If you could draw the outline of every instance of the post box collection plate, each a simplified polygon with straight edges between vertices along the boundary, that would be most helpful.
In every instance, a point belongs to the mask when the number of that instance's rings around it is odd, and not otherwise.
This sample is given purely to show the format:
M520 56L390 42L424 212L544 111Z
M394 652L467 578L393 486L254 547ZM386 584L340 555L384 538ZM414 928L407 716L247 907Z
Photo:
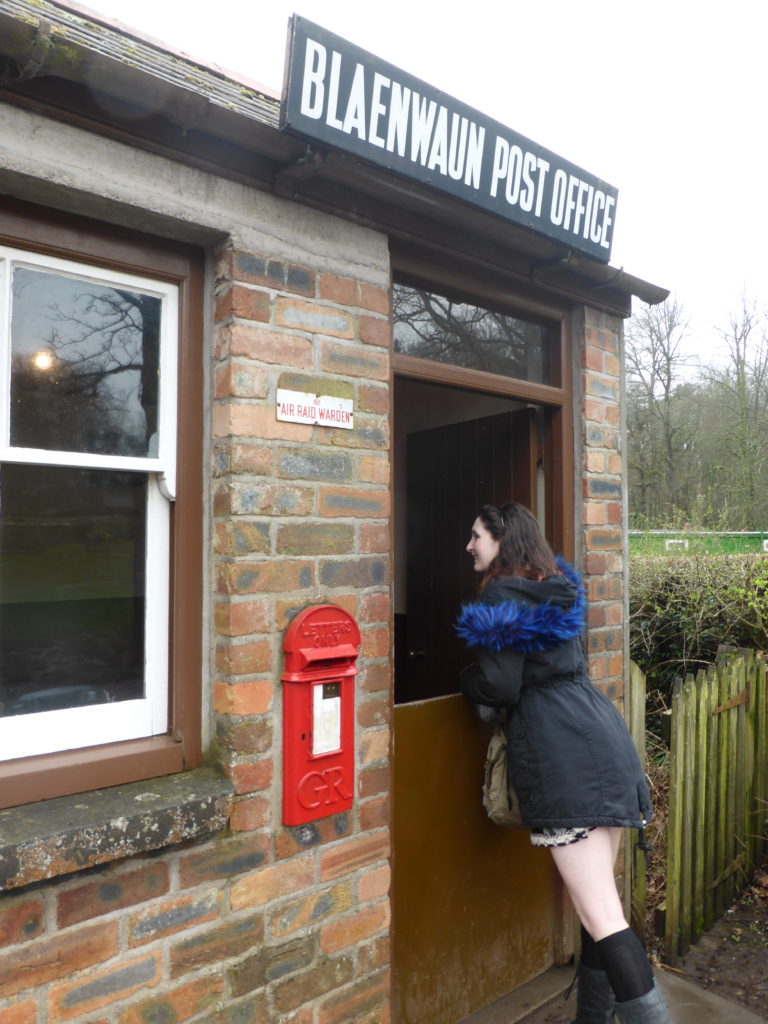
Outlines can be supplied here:
M340 606L325 604L307 607L293 619L284 637L285 667L283 675L283 824L299 825L351 809L354 795L354 687L361 634L353 617Z

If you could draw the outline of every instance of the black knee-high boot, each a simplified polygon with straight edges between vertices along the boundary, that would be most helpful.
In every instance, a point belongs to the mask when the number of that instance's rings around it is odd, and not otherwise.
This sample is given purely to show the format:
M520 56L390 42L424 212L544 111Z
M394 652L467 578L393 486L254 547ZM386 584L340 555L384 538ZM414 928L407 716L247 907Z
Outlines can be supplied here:
M590 967L580 961L577 973L577 1015L572 1024L611 1024L615 1020L613 1011L615 1000L607 975L602 969Z
M671 1020L664 1000L655 982L653 987L647 992L641 996L631 1000L616 1004L616 1011L622 1024L671 1024Z
M664 1001L655 983L652 970L642 945L632 930L628 928L597 941L596 946L603 966L616 996L615 1012L621 1024L672 1024Z

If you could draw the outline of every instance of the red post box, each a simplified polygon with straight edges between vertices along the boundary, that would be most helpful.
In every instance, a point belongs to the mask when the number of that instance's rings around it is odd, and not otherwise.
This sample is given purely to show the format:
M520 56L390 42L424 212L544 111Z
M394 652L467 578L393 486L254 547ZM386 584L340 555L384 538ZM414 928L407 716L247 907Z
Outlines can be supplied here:
M283 676L283 824L298 825L347 810L352 806L354 791L354 683L361 634L355 620L342 607L328 604L309 607L295 616L284 637L285 669Z

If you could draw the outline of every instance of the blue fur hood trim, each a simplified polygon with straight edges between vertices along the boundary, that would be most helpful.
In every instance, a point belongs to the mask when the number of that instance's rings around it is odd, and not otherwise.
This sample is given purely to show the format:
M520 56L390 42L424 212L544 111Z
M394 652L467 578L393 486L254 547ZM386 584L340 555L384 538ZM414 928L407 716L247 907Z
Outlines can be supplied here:
M563 576L577 586L575 601L568 607L562 607L547 600L535 607L512 599L495 604L479 602L463 605L456 624L457 633L470 647L479 646L495 651L509 647L523 654L553 649L582 632L585 620L586 600L581 579L570 564L558 557L557 566Z

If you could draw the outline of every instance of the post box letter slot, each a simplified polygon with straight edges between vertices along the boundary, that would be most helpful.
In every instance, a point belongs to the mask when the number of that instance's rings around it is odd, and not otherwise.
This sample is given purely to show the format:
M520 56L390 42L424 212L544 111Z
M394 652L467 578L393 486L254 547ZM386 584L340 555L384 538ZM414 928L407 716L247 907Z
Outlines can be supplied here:
M341 748L341 688L339 683L316 683L313 688L313 717L312 740L312 754L316 756L337 751Z

